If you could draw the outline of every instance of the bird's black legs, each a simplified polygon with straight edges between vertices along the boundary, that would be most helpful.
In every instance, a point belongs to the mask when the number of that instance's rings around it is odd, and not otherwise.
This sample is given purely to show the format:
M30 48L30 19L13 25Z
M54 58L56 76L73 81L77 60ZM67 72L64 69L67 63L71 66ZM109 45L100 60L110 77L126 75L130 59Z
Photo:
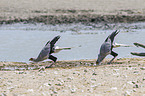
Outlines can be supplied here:
M57 58L52 55L50 55L49 58L50 59L55 62L56 62Z
M45 67L45 68L49 68L56 62L57 58L52 55L50 55L49 58L50 59L54 62L50 65Z
M56 62L57 58L52 55L51 55L47 58L50 59L54 62L52 64L48 66L44 66L40 67L39 71L46 70L44 69L49 68Z
M111 63L118 55L118 54L112 51L111 50L111 55L115 57L113 58L112 59L108 64L112 64Z

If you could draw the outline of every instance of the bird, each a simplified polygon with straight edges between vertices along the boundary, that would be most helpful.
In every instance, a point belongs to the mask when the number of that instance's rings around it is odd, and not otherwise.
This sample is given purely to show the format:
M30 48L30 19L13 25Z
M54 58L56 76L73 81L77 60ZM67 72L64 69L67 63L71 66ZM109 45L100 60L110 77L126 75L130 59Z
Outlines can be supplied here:
M132 52L131 53L132 55L141 56L145 56L145 53ZM135 43L133 44L137 47L140 47L145 48L145 45L140 43Z
M55 47L54 46L56 42L57 42L60 37L59 35L57 36L52 39L52 40L47 42L39 54L37 58L30 58L29 61L38 62L48 59L52 60L54 62L49 66L45 66L45 68L49 68L50 67L57 61L57 57L56 57L52 55L51 54L55 51Z
M98 60L97 58L96 64L99 64L100 66L100 64L104 59L107 55L111 54L111 55L115 57L113 58L112 59L108 64L110 64L118 55L116 52L112 51L113 47L113 43L115 36L121 31L115 30L117 31L112 32L106 39L102 45L101 44L100 53L98 55Z

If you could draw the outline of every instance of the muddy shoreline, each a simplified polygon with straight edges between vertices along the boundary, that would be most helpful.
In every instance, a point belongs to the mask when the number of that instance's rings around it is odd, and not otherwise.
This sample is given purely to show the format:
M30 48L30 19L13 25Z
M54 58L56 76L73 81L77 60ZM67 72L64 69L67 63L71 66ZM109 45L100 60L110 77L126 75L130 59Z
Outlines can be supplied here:
M120 14L115 15L107 14L109 15L95 14L86 14L88 13L84 14L77 14L73 13L75 14L71 14L63 15L65 14L53 15L43 15L32 17L24 18L18 17L20 18L6 19L0 19L0 24L6 24L21 23L21 22L26 23L31 23L35 24L36 23L53 24L53 25L58 24L63 24L80 23L84 24L95 23L93 24L102 23L129 23L140 22L144 22L145 20L145 15L132 15L134 14L128 15L118 15Z
M84 23L96 23L94 24L101 23L125 23L144 22L145 20L145 9L144 4L145 4L144 0L140 0L136 1L128 0L119 1L113 0L97 0L99 1L93 0L90 1L86 0L82 0L78 1L74 0L75 1L71 1L63 0L65 1L49 0L43 0L40 2L37 0L35 2L32 0L19 1L15 0L10 0L12 1L6 0L1 0L0 7L0 24L9 24L22 22L27 23L36 23L53 24L57 24Z
M31 62L28 64L24 62L0 62L0 70L3 71L7 71L22 70L38 70L39 68L39 66L44 66L49 65L53 62L50 61L46 61L48 62L32 63ZM53 64L51 68L70 68L77 67L88 66L92 67L99 66L105 66L110 65L106 63L110 61L110 59L105 59L101 65L97 65L95 64L96 60L95 59L91 59L89 60L69 60L57 61L54 65ZM116 65L127 64L132 64L132 63L136 64L143 63L144 65L145 61L144 58L119 58L115 60L114 61L112 64L118 66Z

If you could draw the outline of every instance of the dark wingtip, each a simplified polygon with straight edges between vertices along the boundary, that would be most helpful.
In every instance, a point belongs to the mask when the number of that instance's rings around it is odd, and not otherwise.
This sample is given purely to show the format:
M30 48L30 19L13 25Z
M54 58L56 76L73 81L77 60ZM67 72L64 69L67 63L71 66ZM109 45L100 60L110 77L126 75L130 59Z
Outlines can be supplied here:
M54 40L51 40L50 44L55 44L58 40L60 37L60 35L57 36L52 39Z
M121 30L115 30L115 34L117 35L120 31Z
M62 36L59 35L55 37L59 38Z
M108 38L112 39L111 40L112 43L114 41L114 37L121 31L117 30L116 30L110 34L105 41L107 41Z
M136 42L132 44L134 44L134 45L138 47L138 43Z

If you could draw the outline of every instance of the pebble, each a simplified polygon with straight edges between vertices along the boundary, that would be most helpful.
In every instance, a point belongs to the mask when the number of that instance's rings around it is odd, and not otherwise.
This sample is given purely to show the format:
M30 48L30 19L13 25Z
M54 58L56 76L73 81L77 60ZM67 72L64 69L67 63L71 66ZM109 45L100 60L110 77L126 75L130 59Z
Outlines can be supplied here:
M9 87L6 89L10 90L14 89L14 87Z
M56 71L54 71L54 74L58 74L58 72Z
M85 72L87 72L86 68L84 71Z
M118 72L120 70L118 69L113 69L113 71Z
M97 80L93 78L90 80L95 81Z
M30 92L34 92L34 90L33 89L29 89L26 91Z
M72 88L74 89L71 89L71 93L75 93L76 92L76 88Z
M143 67L139 69L144 70L145 70L145 67Z
M64 84L60 82L61 83L54 84L58 86L63 86Z
M136 92L138 90L134 89L133 88L133 92Z
M91 88L93 88L94 90L99 86L97 85L92 85Z
M143 81L145 81L145 77L144 76Z
M6 94L2 93L1 92L1 96L8 96Z
M136 74L140 73L137 71L132 72L135 74Z
M124 95L125 96L131 96L131 92L130 91L126 91Z
M43 85L47 86L51 86L51 83L44 83Z
M126 83L133 85L135 83L133 81L129 81Z
M21 71L23 72L19 72L18 74L26 74L28 73Z
M97 75L95 72L91 75Z
M112 87L111 90L117 90L117 87Z
M140 85L136 84L132 87L135 88L139 88L139 86Z
M73 80L73 78L72 77L68 77L67 80Z

